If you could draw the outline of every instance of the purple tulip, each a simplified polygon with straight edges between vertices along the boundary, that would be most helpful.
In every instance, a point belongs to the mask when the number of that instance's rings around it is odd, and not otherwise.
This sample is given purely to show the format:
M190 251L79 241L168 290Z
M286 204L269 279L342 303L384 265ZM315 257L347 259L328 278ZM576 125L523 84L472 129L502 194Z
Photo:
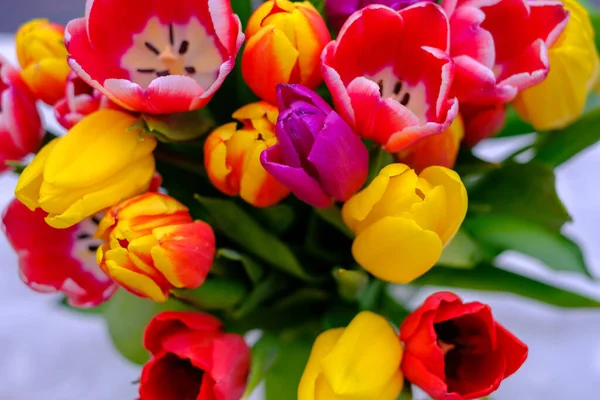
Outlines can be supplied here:
M261 162L266 171L295 194L302 201L319 208L326 208L336 201L346 201L361 188L367 178L368 168L368 151L363 143L350 127L324 100L311 90L301 85L277 85L277 104L280 112L276 128L278 144L263 151L261 155Z
M328 20L332 27L337 31L339 30L351 14L371 4L379 4L387 6L397 11L423 0L326 0L325 5L325 11Z

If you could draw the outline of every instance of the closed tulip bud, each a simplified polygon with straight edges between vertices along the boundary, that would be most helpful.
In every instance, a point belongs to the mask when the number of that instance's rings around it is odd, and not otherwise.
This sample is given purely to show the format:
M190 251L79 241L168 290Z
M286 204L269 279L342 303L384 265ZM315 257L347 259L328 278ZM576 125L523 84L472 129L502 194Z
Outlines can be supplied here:
M369 186L351 198L344 206L342 212L343 218L348 227L357 234L352 247L353 256L360 265L378 278L395 283L409 283L432 268L439 258L443 248L455 235L465 217L467 208L467 195L466 190L459 176L453 171L443 167L435 166L427 168L418 175L405 164L391 164L384 168Z
M63 97L67 78L70 71L67 61L68 54L64 42L64 27L50 22L45 19L34 19L21 26L16 35L16 45L18 60L23 70L21 75L36 97L50 105L54 104Z
M129 129L138 119L126 113L114 110L102 110L90 115L80 122L63 137L55 139L45 146L21 174L15 190L16 197L32 211L39 207L48 213L45 221L54 228L67 228L123 200L144 192L148 189L155 171L155 164L152 152L156 145L156 140L149 136L140 136L138 132Z
M102 270L114 280L129 291L139 296L149 298L155 301L166 301L169 291L175 288L193 289L199 287L204 281L211 267L215 251L215 237L211 226L201 221L193 221L187 208L176 200L163 194L149 192L125 201L112 207L100 222L96 236L106 242L97 252L97 260Z
M364 144L345 121L321 98L314 92L300 85L279 85L277 100L280 112L276 128L278 144L266 150L261 156L261 161L266 170L287 187L301 200L315 207L324 208L329 206L335 201L346 201L363 186L368 174L368 152Z
M459 114L448 129L441 134L428 136L410 147L406 150L398 154L398 160L414 169L418 173L430 166L441 166L449 168L453 168L465 132L462 118Z
M328 330L321 334L316 340L298 388L298 400L356 400L397 400L403 386L403 376L400 370L403 351L399 337L386 319L370 312L361 312L351 322L348 327Z
M204 156L205 166L209 177L214 186L222 192L231 196L239 195L246 201L256 207L267 207L276 204L289 194L289 190L269 174L262 166L260 162L260 154L267 148L278 143L274 131L278 113L277 108L265 102L258 102L247 105L234 112L233 117L243 124L239 130L236 122L223 125L210 134L205 143L204 150Z
M310 2L291 2L287 0L269 0L262 4L249 19L246 31L247 43L242 58L242 71L244 79L257 96L275 104L277 84L288 83L296 83L304 85L312 89L316 88L322 81L320 70L320 56L323 49L331 38L324 20Z
M556 41L548 50L550 70L546 78L543 82L520 93L515 100L513 104L521 117L526 121L533 125L536 130L544 130L561 129L573 122L583 113L588 95L597 81L599 61L594 38L594 31L587 11L575 0L564 0L564 7L569 11L570 16L565 29Z

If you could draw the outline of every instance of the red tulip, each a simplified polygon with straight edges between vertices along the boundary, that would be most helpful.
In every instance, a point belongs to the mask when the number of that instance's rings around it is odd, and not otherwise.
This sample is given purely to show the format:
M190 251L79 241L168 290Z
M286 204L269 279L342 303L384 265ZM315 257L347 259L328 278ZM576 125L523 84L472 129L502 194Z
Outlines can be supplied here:
M44 132L33 95L20 76L19 71L7 62L4 58L0 56L0 173L7 169L5 161L19 160L38 149L41 143Z
M164 312L154 317L146 329L144 340L144 344L154 357L143 367L139 391L141 400L239 400L244 392L250 365L250 353L248 347L241 336L223 332L221 322L213 316L198 312Z
M60 292L67 296L70 305L77 307L93 307L110 298L117 288L116 284L100 270L96 262L96 251L101 241L92 237L98 225L95 219L87 219L67 229L55 229L46 224L44 219L48 214L39 208L33 212L15 198L7 208L2 220L5 233L9 242L18 254L19 262L19 274L24 282L35 291L46 293Z
M400 338L405 344L405 352L401 367L406 378L426 392L436 400L460 400L477 399L488 395L498 388L502 380L509 376L519 369L527 357L528 347L494 320L489 306L478 302L465 303L453 293L439 292L429 297L422 306L408 316L400 327Z

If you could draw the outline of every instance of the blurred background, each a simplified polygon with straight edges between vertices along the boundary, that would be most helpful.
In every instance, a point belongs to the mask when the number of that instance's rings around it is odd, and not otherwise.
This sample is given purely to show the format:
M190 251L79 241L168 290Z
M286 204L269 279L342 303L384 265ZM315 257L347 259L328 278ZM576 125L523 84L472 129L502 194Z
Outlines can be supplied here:
M136 398L139 368L122 358L112 346L102 319L96 316L76 313L59 306L59 297L35 294L20 282L17 272L16 256L9 247L4 236L0 235L0 365L0 400L127 400ZM495 318L530 346L529 359L518 373L504 382L493 398L499 400L539 400L590 399L598 397L600 377L600 310L567 310L546 305L507 294L493 294L468 291L456 291L467 301L478 300L492 305ZM557 169L557 191L575 221L566 227L566 234L581 244L594 277L600 277L600 187L597 176L600 166L600 143ZM35 17L45 17L62 24L83 14L84 0L0 0L0 54L15 60L12 34L22 22ZM501 256L500 265L600 300L600 284L565 273L555 273L523 256L508 252ZM531 139L522 137L517 139L493 139L482 143L474 150L478 156L489 161L499 161ZM10 174L0 175L0 210L10 201L17 178ZM429 289L418 293L411 301L414 307L435 290ZM46 112L46 121L51 122L51 114Z

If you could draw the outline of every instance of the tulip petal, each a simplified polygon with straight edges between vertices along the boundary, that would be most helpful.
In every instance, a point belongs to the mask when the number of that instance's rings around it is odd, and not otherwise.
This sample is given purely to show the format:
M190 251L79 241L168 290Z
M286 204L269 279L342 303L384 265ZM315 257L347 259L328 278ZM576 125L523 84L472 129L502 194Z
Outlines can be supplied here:
M380 172L366 188L356 194L345 203L342 212L342 216L346 224L352 231L357 232L359 224L366 219L369 214L385 193L391 178L400 175L409 170L407 165L395 163L384 167Z
M167 300L167 296L153 280L146 276L121 267L115 261L107 260L104 265L104 270L110 277L121 285L130 292L139 296L147 297L152 300L158 302L163 302Z
M504 376L505 378L513 374L520 368L527 358L528 354L528 347L515 336L501 325L496 322L495 327L496 340L499 351L505 355L505 367Z
M215 249L215 238L212 228L204 222L200 221L182 225L166 226L154 229L153 233L158 243L151 251L154 266L163 274L170 284L178 288L186 288L193 289L199 287L205 280L212 265Z
M435 232L424 230L411 220L397 217L385 217L364 229L354 241L352 248L353 255L358 264L377 277L390 282L407 284L422 275L434 266L441 254L442 244L439 237Z
M298 389L298 400L315 400L315 384L317 379L321 373L321 362L329 353L333 348L340 337L344 333L344 328L338 328L336 329L330 329L320 334L314 342L310 356L303 373Z
M324 127L319 133L311 150L308 161L314 165L319 175L319 181L327 193L338 201L346 201L363 186L368 174L368 151L360 139L341 118L337 113L330 113L325 120Z
M290 190L301 200L315 207L322 208L329 207L333 202L333 198L326 193L316 179L312 177L302 168L296 168L286 165L280 163L281 158L279 144L262 152L261 157L261 162L264 169L276 179Z
M213 345L212 358L213 362L210 375L215 382L213 390L216 399L236 399L241 398L244 392L250 365L250 352L247 345L241 336L232 334L225 334L214 340Z
M389 383L397 373L399 369L403 351L400 341L394 330L386 319L378 315L368 312L362 312L357 315L343 332L331 351L321 361L322 373L334 393L342 398L377 398L384 390L388 390ZM395 397L399 396L399 390Z
M436 166L425 169L419 176L428 181L431 185L444 187L446 196L446 200L445 221L440 221L440 239L444 245L448 243L457 232L466 215L468 204L467 192L458 174L450 169Z
M54 139L43 147L37 155L21 174L17 183L15 190L15 196L26 206L32 211L39 207L39 203L38 201L40 188L43 182L43 170L46 164L47 159L59 141L59 139Z

